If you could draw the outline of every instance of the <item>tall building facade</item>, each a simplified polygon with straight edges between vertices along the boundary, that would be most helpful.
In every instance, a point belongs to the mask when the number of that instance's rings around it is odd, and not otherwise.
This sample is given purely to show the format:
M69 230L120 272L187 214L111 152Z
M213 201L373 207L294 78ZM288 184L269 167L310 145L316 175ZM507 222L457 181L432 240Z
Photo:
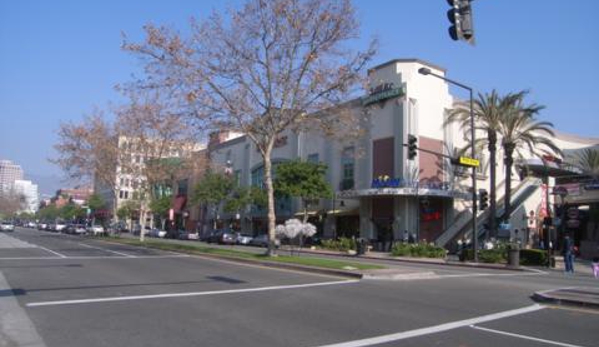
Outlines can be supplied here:
M21 166L16 164L9 160L0 160L0 190L5 190L9 189L16 180L23 180L24 175Z

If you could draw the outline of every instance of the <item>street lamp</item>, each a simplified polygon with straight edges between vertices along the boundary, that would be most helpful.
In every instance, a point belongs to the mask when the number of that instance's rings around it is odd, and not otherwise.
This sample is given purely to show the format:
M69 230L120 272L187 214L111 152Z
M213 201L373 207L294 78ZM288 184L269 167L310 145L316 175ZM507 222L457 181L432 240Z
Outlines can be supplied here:
M429 68L423 67L418 70L418 72L423 75L430 75L437 78L464 89L469 92L470 120L471 142L471 157L475 159L475 131L474 122L473 99L473 89L463 84L434 73ZM472 220L472 239L474 251L474 261L478 263L478 256L477 251L478 247L477 228L477 196L476 171L476 167L472 166L472 211L473 215Z

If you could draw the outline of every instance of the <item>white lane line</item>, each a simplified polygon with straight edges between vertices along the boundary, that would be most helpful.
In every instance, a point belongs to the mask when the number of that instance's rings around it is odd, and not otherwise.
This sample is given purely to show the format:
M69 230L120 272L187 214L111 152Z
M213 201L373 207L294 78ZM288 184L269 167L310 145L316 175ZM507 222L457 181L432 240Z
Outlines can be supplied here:
M3 260L62 260L66 259L75 260L85 260L92 259L90 260L99 259L115 259L119 260L128 259L135 259L172 258L187 258L191 256L182 254L180 255L167 255L145 256L133 256L135 257L127 256L128 257L122 256L68 256L57 258L59 257L0 257L0 261Z
M52 301L40 302L32 302L25 305L28 307L51 306L94 303L124 301L139 300L182 297L201 296L229 294L256 292L279 290L303 288L351 284L360 282L358 280L346 280L342 281L324 282L315 283L292 285L275 286L252 288L230 290L208 291L198 292L176 293L149 295L127 296L72 300Z
M97 247L82 243L77 243L80 245L89 248L103 251L115 254L129 258L136 258L136 256L128 254L115 251L98 247Z
M505 318L537 311L543 309L543 306L537 304L530 306L518 309L506 311L463 320L438 325L429 327L412 330L370 338L320 346L318 347L356 347L369 346L397 341L420 336L432 334L455 329L481 323Z
M475 329L484 331L497 334L509 336L522 339L530 340L543 343L567 347L585 347L583 346L577 345L549 340L537 338L529 336L523 335L497 330L471 325L470 327Z
M67 256L52 250L38 245L35 245L41 249L45 250L46 251L54 254L60 257L61 258L67 258Z

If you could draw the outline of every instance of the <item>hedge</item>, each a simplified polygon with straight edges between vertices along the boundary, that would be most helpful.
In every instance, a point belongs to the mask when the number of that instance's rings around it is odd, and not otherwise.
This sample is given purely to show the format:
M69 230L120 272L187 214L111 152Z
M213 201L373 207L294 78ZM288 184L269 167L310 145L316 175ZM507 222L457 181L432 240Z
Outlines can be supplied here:
M436 246L424 242L415 244L397 243L392 247L392 255L395 256L425 257L426 258L444 258L446 255L446 251L444 248Z

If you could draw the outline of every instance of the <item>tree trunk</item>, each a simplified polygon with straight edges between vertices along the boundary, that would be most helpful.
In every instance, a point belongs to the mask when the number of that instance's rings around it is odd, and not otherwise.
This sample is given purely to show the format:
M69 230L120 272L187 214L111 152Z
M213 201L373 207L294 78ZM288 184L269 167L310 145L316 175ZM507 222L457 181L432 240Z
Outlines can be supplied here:
M304 206L303 221L301 221L305 224L308 221L307 200L303 199L303 208Z
M513 163L513 154L515 146L509 143L504 145L506 172L505 173L505 199L504 218L505 222L509 223L511 212L511 174Z
M271 160L272 142L263 154L264 168L264 183L266 187L267 192L268 208L267 218L268 222L268 240L269 238L267 255L272 256L276 256L275 233L275 225L276 221L275 210L274 191L272 179L272 165Z
M142 206L142 208L140 208L140 218L139 222L140 226L140 242L144 242L145 241L145 237L144 233L145 229L145 211Z
M496 154L496 149L497 133L493 130L488 130L488 136L489 140L488 147L490 158L490 163L489 161L490 169L490 192L489 196L490 200L489 205L489 215L488 226L485 238L487 241L489 238L489 233L491 237L497 237L496 222Z

